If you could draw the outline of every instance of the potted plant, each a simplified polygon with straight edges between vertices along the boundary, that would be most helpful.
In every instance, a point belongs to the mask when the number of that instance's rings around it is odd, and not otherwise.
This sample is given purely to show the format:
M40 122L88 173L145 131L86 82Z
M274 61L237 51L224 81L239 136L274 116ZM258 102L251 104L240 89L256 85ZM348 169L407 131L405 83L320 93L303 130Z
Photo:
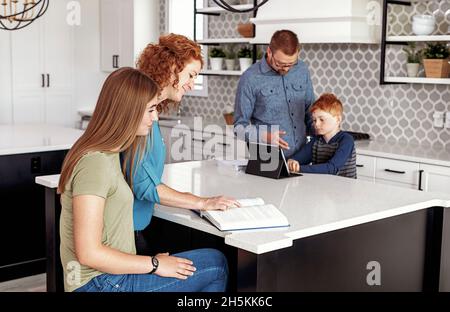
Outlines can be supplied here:
M233 125L234 111L234 107L230 105L227 105L225 108L223 115L226 123L228 125Z
M247 69L252 65L253 61L252 56L253 54L251 49L247 47L242 47L238 52L238 56L240 65L240 69L241 71L245 71Z
M212 48L209 52L211 69L214 70L222 70L223 62L225 55L224 51L220 48Z
M261 60L262 59L264 55L264 51L260 49L258 49L257 54L257 60Z
M450 52L448 48L445 43L427 43L427 47L424 49L423 56L423 62L427 79L428 78L447 78L449 73L449 60Z
M225 61L226 69L231 71L234 70L235 64L235 54L232 50L228 50L224 53L226 54Z
M421 50L416 50L416 43L414 42L410 42L409 44L408 42L408 47L403 49L407 54L407 73L408 77L417 77L417 76L419 69L421 58Z

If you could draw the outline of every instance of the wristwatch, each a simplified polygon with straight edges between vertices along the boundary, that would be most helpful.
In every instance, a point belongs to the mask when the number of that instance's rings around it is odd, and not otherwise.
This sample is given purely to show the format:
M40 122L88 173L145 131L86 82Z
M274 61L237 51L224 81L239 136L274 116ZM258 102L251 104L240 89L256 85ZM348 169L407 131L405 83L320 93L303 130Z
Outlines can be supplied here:
M149 273L149 274L153 274L157 269L159 264L158 258L157 260L156 256L152 256L151 259L153 267L153 268Z

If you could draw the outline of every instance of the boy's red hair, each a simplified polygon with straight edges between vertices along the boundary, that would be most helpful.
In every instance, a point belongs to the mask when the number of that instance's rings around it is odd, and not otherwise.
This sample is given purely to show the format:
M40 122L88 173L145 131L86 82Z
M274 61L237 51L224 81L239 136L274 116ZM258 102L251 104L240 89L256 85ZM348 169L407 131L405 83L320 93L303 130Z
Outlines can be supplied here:
M334 116L341 116L342 118L343 112L343 106L341 102L334 94L330 93L324 93L314 102L310 109L311 114L312 113L319 109L323 111L327 112Z

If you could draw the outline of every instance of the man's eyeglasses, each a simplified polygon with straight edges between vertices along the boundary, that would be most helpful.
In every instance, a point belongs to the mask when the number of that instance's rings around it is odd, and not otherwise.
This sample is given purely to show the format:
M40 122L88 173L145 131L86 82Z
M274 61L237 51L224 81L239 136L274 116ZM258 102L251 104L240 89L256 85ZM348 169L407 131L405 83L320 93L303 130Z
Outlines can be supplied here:
M273 51L271 54L272 63L278 68L290 68L294 66L298 63L298 56L296 61L292 63L284 63L277 61L273 55Z

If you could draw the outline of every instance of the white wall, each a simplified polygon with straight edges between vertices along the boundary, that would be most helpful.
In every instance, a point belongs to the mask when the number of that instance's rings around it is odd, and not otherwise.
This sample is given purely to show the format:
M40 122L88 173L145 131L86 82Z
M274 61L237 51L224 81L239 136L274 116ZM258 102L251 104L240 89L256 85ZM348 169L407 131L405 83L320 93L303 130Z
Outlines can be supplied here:
M11 64L10 41L10 31L0 30L0 124L8 124L12 123L12 111L11 86Z

